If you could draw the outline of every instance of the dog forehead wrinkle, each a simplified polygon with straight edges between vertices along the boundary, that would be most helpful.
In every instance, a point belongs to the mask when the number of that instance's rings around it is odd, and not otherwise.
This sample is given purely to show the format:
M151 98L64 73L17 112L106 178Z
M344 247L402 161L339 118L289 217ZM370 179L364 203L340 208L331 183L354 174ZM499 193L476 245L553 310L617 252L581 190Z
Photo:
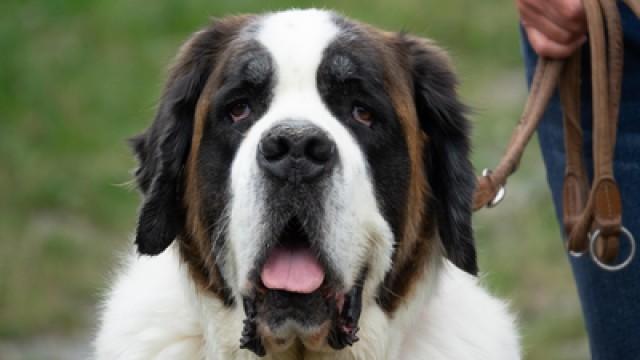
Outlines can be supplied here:
M266 57L261 55L254 58L246 64L245 71L246 76L249 81L255 84L260 84L266 81L272 70L270 60Z
M335 76L338 80L343 81L351 77L355 73L356 69L355 65L351 59L344 55L335 55L331 60L329 64L329 68L333 76Z

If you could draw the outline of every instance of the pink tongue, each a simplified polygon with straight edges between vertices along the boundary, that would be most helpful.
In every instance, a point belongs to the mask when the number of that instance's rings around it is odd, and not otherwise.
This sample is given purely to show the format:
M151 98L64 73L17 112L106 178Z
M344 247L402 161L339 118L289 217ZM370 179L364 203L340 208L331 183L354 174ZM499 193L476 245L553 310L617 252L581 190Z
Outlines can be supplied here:
M277 290L282 290L299 293L312 293L320 287L324 279L324 270L310 249L287 249L278 247L272 250L261 272L261 279L263 283L268 289Z

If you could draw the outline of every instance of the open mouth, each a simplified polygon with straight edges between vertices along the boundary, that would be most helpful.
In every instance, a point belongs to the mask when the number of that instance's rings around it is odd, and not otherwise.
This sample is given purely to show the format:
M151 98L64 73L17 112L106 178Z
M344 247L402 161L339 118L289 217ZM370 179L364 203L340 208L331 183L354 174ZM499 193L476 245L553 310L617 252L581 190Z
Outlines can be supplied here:
M287 223L277 244L268 254L260 274L260 280L265 288L271 290L281 290L295 293L308 294L312 293L320 288L325 278L325 269L312 249L309 242L309 236L295 216Z
M294 217L286 224L273 247L267 251L263 266L256 272L254 289L250 295L243 297L243 304L246 317L240 343L241 347L252 351L260 356L265 356L266 348L279 349L287 347L298 337L306 347L321 348L326 345L337 350L341 349L357 341L358 322L362 304L362 280L348 292L340 291L333 280L331 273L323 263L320 255L311 244L310 237L298 218Z

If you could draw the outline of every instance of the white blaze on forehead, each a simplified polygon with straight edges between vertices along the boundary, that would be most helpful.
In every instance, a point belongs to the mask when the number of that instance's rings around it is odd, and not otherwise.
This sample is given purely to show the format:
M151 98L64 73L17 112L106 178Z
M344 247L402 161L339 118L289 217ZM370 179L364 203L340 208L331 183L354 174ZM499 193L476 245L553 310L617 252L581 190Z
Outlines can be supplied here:
M316 82L316 73L322 59L324 51L339 32L330 12L313 9L307 10L292 10L268 15L262 22L257 35L257 40L268 49L276 65L277 71L277 82L275 92L276 96L285 90L301 90Z

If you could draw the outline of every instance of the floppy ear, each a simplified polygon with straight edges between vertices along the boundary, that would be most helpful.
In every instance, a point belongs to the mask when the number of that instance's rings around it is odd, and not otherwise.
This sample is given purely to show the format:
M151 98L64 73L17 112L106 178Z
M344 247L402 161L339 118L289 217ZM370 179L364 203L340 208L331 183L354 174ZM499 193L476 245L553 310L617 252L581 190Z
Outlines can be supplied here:
M475 176L469 159L470 145L469 137L470 123L465 116L466 108L460 101L456 92L457 81L448 58L442 50L425 40L406 36L406 41L411 63L414 96L420 125L428 137L424 152L425 167L432 193L431 214L435 214L440 237L447 256L456 266L471 274L476 274L478 270L471 221L473 192L475 188Z
M135 173L136 181L144 196L143 204L140 210L135 242L140 254L155 255L164 251L184 228L185 216L181 200L183 187L182 172L190 148L196 104L211 72L226 34L226 27L222 24L216 24L195 34L182 46L166 85L153 123L146 131L130 140L132 147L138 158L139 166Z

